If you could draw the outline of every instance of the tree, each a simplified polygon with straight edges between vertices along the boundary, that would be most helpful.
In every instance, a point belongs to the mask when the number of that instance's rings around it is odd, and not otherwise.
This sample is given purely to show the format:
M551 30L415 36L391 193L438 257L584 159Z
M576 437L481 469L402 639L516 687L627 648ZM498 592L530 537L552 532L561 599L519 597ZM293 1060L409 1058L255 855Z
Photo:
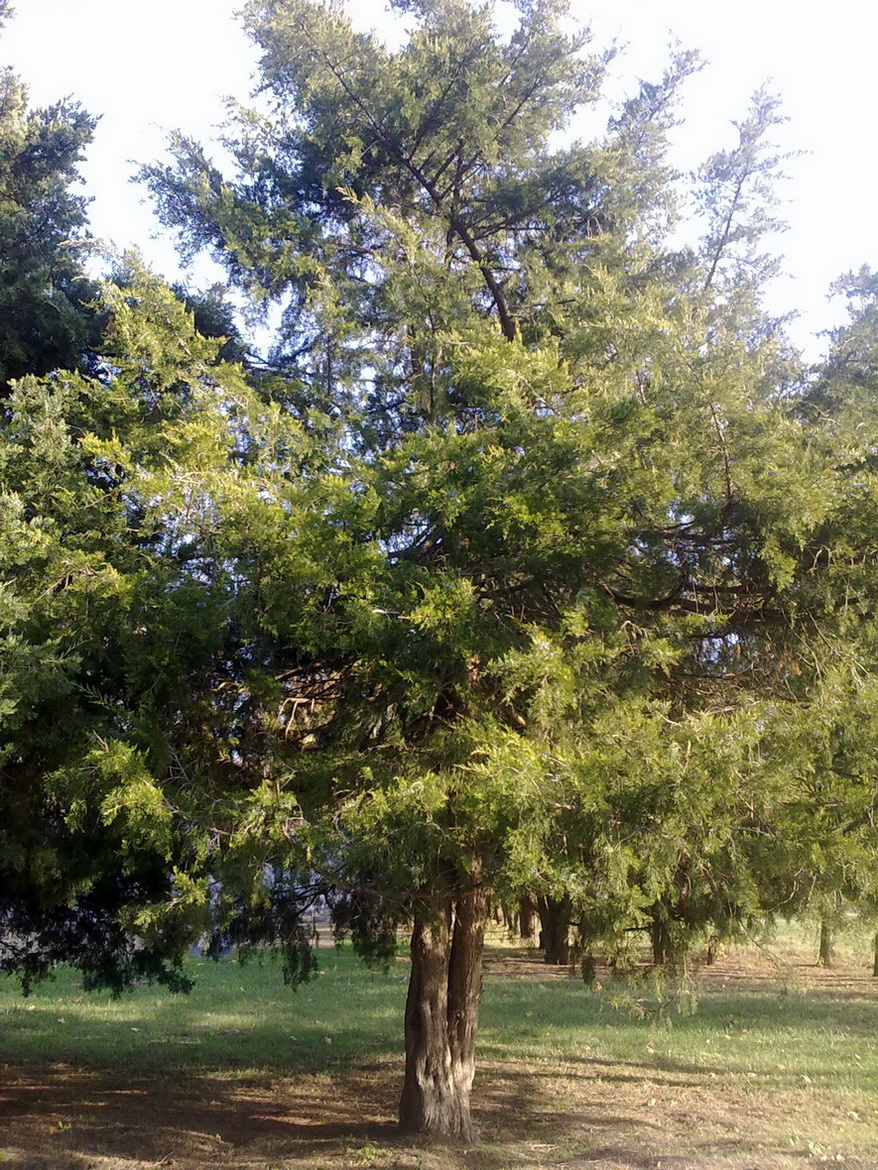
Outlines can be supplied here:
M86 230L86 200L69 189L78 180L77 167L91 139L96 122L75 103L61 102L44 110L28 110L26 88L8 67L0 73L0 399L9 396L9 382L26 374L42 375L56 368L78 368L88 350L95 348L103 326L92 305L98 289L83 269L89 245ZM9 9L5 3L0 13L0 26Z
M331 581L319 622L308 626L312 657L290 669L297 686L285 739L304 748L293 783L336 883L353 891L344 904L363 941L389 939L397 922L413 920L412 973L406 1016L407 1070L399 1114L404 1129L468 1136L486 896L491 889L566 900L618 924L673 895L690 899L698 873L721 887L736 831L775 790L764 728L786 682L781 649L793 615L792 581L815 522L826 508L820 471L782 397L791 377L782 342L758 310L758 271L743 321L731 274L766 225L764 183L775 162L759 150L775 108L761 97L735 151L707 166L708 232L700 253L672 253L663 240L674 215L663 149L675 92L695 62L685 55L617 113L602 143L554 148L549 141L578 105L595 100L606 57L584 55L585 38L561 33L562 7L549 2L521 5L521 25L506 39L494 31L489 11L454 2L405 4L413 31L399 52L355 32L337 7L292 0L249 6L247 27L260 47L267 112L241 111L225 142L239 169L226 178L198 144L177 138L173 165L145 169L162 216L192 248L209 247L242 289L286 304L276 361L302 400L341 420L348 500L323 504L321 546ZM695 842L691 829L720 808L723 827ZM259 573L283 593L290 585L273 561ZM679 814L681 834L669 843L662 827Z
M852 909L874 918L876 899L874 864L876 841L875 798L876 751L874 674L876 669L874 496L875 488L874 438L876 431L876 278L867 268L839 279L833 291L848 298L849 323L833 332L829 354L816 370L797 406L823 459L831 486L831 506L813 537L813 569L802 581L802 604L821 611L820 679L810 716L795 727L796 744L786 743L782 750L792 754L806 742L810 763L785 811L788 819L783 835L789 852L783 867L793 880L787 884L787 912L802 911L816 917L821 925L820 961L831 961L832 933Z
M1 828L0 833L0 954L4 970L20 973L26 989L60 960L79 965L89 986L123 987L144 974L176 987L187 985L179 970L181 949L205 928L201 890L206 880L196 829L182 797L173 804L175 722L185 718L199 688L186 689L194 675L209 685L211 657L223 643L225 611L222 589L186 560L186 534L173 526L194 524L193 501L178 502L185 490L185 457L206 468L235 442L217 402L226 410L241 375L216 360L223 341L200 338L182 304L158 282L130 268L122 283L106 285L104 307L111 317L100 379L60 371L44 382L28 376L15 384L0 432L0 510L3 516L0 701Z
M679 932L760 906L762 874L821 746L787 731L821 697L819 647L834 611L819 552L836 485L810 435L783 338L758 308L758 281L742 289L735 259L758 232L744 189L772 168L757 148L770 108L705 175L718 192L743 158L739 195L715 210L701 249L672 249L673 183L663 155L676 90L696 63L685 55L614 114L601 142L554 145L577 105L597 99L605 55L585 55L585 37L563 33L564 7L551 0L520 4L520 26L501 36L488 11L451 0L409 0L409 42L394 52L355 32L336 6L277 0L249 7L247 27L262 49L263 111L240 110L224 141L236 167L224 176L199 144L176 138L172 165L145 169L162 215L192 249L210 247L242 290L285 306L272 369L249 374L220 360L220 340L201 339L179 301L149 278L108 292L115 332L102 379L60 378L23 388L5 448L23 541L48 531L50 554L15 573L10 630L47 668L31 710L23 671L9 682L18 722L8 765L31 796L23 823L59 825L64 850L76 847L84 808L110 856L153 863L171 880L131 890L108 917L164 954L205 923L210 891L220 930L285 942L291 978L308 973L301 912L315 871L364 955L388 955L403 923L412 929L402 1129L468 1137L488 896L566 900L594 938L652 918ZM31 434L56 418L70 495L28 495ZM33 729L47 716L76 733L44 760ZM81 670L68 634L74 606L89 632ZM102 870L99 865L53 903L78 906ZM65 691L54 698L51 635L60 639ZM109 584L107 606L76 600L98 579ZM72 546L87 572L62 575ZM83 507L106 509L81 533ZM6 843L13 874L28 863ZM839 662L851 641L838 627Z

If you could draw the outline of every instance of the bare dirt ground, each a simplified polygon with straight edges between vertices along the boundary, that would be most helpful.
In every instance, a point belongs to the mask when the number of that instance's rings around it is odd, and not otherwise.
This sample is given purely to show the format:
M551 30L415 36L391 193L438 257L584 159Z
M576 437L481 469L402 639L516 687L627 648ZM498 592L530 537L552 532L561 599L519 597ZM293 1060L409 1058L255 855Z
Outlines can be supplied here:
M234 1167L244 1170L342 1170L371 1167L386 1170L690 1170L802 1170L822 1164L842 1165L848 1170L877 1170L878 1132L873 1111L858 1137L832 1113L839 1105L804 1086L765 1093L741 1083L717 1085L703 1068L678 1062L661 1068L635 1061L611 1063L586 1054L578 1061L482 1062L473 1101L482 1140L473 1147L433 1146L396 1138L393 1121L400 1078L399 1062L384 1061L343 1071L296 1077L218 1073L180 1078L125 1079L57 1064L50 1067L5 1066L0 1084L0 1164L20 1170L193 1170ZM820 969L803 965L789 974L802 986L875 999L878 987L863 969ZM756 969L749 958L745 970L732 955L702 973L706 991L777 984L778 974L768 963ZM545 977L548 969L523 952L489 959L488 972ZM792 1133L834 1135L838 1141L792 1141L780 1135Z

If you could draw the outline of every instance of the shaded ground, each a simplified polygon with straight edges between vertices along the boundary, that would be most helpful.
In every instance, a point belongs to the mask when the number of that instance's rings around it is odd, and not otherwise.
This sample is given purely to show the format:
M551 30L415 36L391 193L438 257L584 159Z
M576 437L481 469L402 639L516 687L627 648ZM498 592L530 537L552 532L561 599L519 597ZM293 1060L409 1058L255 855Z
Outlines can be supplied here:
M857 1170L878 1168L878 1112L851 1108L843 1093L818 1092L805 1076L800 1083L750 1084L747 1074L720 1077L703 1065L676 1060L672 1054L657 1064L655 1057L608 1061L587 1049L579 1059L488 1060L481 1063L474 1100L482 1141L474 1148L428 1147L395 1138L393 1120L400 1077L399 1061L382 1060L350 1069L296 1076L224 1072L124 1078L62 1064L4 1066L0 1091L0 1164L25 1170L144 1170L156 1168L240 1167L244 1170L336 1170L355 1167L391 1170L668 1170L789 1170L831 1163ZM701 997L728 995L731 989L776 995L780 979L809 992L802 999L803 1012L824 993L874 1003L878 987L864 970L787 967L780 975L769 962L744 968L732 955L701 973ZM526 978L548 974L536 956L518 952L490 956L487 972Z

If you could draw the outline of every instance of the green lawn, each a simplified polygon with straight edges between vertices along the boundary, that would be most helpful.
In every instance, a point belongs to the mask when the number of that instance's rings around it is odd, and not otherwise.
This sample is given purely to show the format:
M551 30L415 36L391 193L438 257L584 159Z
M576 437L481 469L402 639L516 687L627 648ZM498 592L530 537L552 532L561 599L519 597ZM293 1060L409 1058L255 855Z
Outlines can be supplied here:
M60 970L55 978L40 985L28 999L21 998L12 979L0 984L0 1010L3 1022L0 1053L6 1061L63 1061L80 1067L133 1070L144 1073L159 1069L225 1068L276 1072L317 1071L338 1063L365 1060L397 1049L407 970L401 966L389 973L365 971L348 948L322 950L320 972L310 984L294 992L283 984L280 961L251 962L241 967L235 960L190 959L186 974L195 976L195 988L187 995L168 995L160 988L141 987L115 1000L107 993L82 994L73 971Z
M696 1010L680 1012L661 986L603 978L600 990L587 989L579 979L545 971L533 957L497 947L486 980L474 1105L484 1142L475 1150L442 1153L399 1144L391 1129L401 1070L401 1024L408 966L402 955L389 971L369 972L345 948L321 950L321 973L304 989L285 988L278 963L190 960L196 980L192 994L178 998L145 986L119 999L81 993L71 972L61 971L24 1000L11 979L0 984L0 1058L7 1085L0 1148L18 1166L154 1167L167 1146L176 1166L318 1167L385 1166L405 1168L589 1166L600 1167L789 1167L823 1162L873 1170L878 1162L878 981L870 978L861 956L846 955L839 971L821 972L800 952L776 972L757 951L732 953L698 976ZM120 1095L135 1085L145 1122L134 1124L122 1111ZM43 1161L27 1161L24 1150L36 1150Z

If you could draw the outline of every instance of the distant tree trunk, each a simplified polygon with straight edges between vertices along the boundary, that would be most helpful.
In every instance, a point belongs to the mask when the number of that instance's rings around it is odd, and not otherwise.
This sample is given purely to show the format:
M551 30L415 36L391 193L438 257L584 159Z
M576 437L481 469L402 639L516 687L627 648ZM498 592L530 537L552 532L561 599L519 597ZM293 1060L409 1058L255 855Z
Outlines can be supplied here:
M519 935L524 940L529 940L533 938L534 931L533 926L534 904L530 897L524 897L520 899L518 916L519 922Z
M511 907L507 902L501 903L502 909L502 925L510 935L517 933L518 927L518 909L516 905Z
M569 934L571 903L569 898L556 899L541 897L536 901L541 924L540 944L545 953L545 963L553 965L568 965L570 958Z
M833 934L831 924L827 918L821 918L820 931L818 965L825 967L830 967L833 965L834 953Z
M660 911L653 918L650 930L653 966L662 966L667 963L672 962L674 957L673 944L666 920Z
M878 932L876 932L873 941L873 977L878 978Z
M475 1046L481 994L483 948L486 914L486 895L478 886L477 871L466 885L438 895L423 897L416 910L411 946L411 971L405 1013L406 1069L399 1109L399 1129L404 1133L418 1133L471 1140L473 1135L469 1100L475 1071Z
M592 951L596 935L588 916L583 914L579 921L577 929L576 950L580 960L582 977L585 983L592 984L596 983L597 967L597 960Z

